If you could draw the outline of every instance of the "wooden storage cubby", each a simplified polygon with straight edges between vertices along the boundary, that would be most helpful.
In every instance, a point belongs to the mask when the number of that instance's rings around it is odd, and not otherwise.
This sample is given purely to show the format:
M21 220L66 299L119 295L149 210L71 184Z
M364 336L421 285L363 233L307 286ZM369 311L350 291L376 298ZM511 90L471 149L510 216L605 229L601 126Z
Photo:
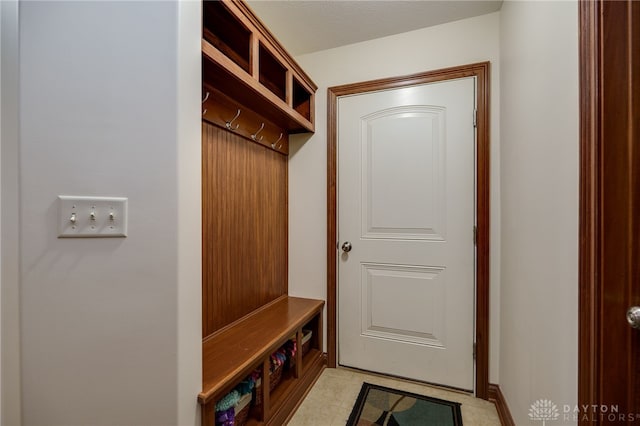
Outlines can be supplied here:
M205 81L213 79L219 84L228 87L228 94L239 93L245 105L256 111L261 111L267 108L272 110L270 114L274 123L286 129L291 133L304 132L313 132L315 128L314 111L312 107L317 87L246 5L241 0L223 0L219 1L205 1L203 7L203 36L202 43L203 65L203 77Z
M251 31L244 26L220 1L205 1L203 4L203 39L205 40L229 58L246 72L251 72L250 61Z
M313 96L296 78L294 78L292 88L292 106L299 114L308 119L312 118L312 108L311 108Z
M197 398L203 406L202 425L213 426L215 418L215 403L229 392L241 381L257 368L262 366L263 400L263 407L251 407L249 425L283 425L326 365L321 348L322 330L322 312L324 301L284 296L243 318L229 327L222 330L203 342L203 390ZM273 391L269 391L269 359L271 354L285 343L293 334L301 342L303 329L312 329L311 348L303 358L301 345L298 346L295 367L283 373L281 381Z
M287 70L265 46L261 43L259 43L259 82L265 86L269 90L283 100L286 100L286 80Z

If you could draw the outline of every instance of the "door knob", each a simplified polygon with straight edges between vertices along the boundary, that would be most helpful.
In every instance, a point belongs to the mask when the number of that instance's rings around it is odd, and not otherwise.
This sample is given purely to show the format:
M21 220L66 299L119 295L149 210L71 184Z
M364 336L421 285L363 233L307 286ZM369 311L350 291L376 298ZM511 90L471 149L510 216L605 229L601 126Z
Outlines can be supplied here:
M640 307L636 306L632 306L634 307L629 308L627 312L627 320L631 327L635 329L640 329Z
M348 253L349 252L352 250L352 245L349 241L343 243L342 248L343 251ZM640 311L640 308L639 309Z

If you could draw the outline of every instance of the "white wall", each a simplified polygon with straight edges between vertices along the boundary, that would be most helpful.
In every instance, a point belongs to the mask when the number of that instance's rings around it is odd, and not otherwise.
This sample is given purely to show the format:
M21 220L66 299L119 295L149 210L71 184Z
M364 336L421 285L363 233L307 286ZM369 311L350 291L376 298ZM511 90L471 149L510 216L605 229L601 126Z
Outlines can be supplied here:
M201 389L200 342L200 112L199 7L167 2L21 2L20 15L20 249L23 421L25 425L197 425L196 395ZM129 197L129 236L125 239L56 239L57 194L121 196Z
M0 1L1 34L0 57L0 98L1 104L0 149L1 171L0 184L0 215L1 219L0 232L0 313L1 330L0 334L1 372L0 386L1 402L0 424L9 426L21 424L20 347L19 322L19 283L18 278L19 262L18 215L19 211L18 164L19 145L18 140L18 69L18 0Z
M291 137L289 166L289 284L290 294L326 299L326 135L327 87L379 78L397 76L484 61L491 61L491 253L491 265L490 382L498 382L500 297L500 213L499 158L500 140L499 117L499 12L482 16L347 46L299 56L296 60L319 86L316 98L316 134Z
M177 97L176 101L177 115L177 149L175 148L177 168L177 197L171 200L177 207L177 220L174 224L177 228L177 317L178 330L177 351L177 372L178 378L177 401L177 425L200 425L200 409L193 397L202 390L202 261L201 240L202 236L201 199L201 80L201 3L196 1L180 1L177 6L177 54Z
M530 405L539 399L550 399L560 407L577 403L578 279L577 275L578 235L578 45L577 2L531 2L505 1L501 11L501 110L502 236L500 385L517 425L536 424L528 419ZM562 417L553 424L576 424L574 420L566 421Z

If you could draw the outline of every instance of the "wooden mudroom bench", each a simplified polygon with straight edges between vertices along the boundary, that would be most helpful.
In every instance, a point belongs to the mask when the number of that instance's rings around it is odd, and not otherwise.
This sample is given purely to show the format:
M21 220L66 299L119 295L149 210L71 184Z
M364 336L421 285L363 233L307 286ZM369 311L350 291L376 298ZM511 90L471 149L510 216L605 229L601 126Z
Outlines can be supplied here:
M203 406L203 425L214 425L215 403L258 367L262 366L262 383L269 383L269 366L271 353L281 346L294 334L301 343L303 327L312 330L311 350L302 358L302 350L297 350L295 368L285 373L279 385L270 393L269 386L263 386L263 401L261 410L252 410L247 424L264 424L283 425L287 420L326 365L326 360L321 351L322 327L322 312L325 301L283 296L257 310L212 336L203 342L203 390L198 396L199 401Z
M324 301L290 297L288 279L289 206L288 195L288 168L289 134L315 131L315 99L316 85L274 37L243 0L223 0L202 2L202 287L203 387L197 398L202 408L202 426L215 426L215 406L219 401L220 417L235 415L247 416L247 425L284 425L327 364L323 349L322 316ZM255 384L250 404L247 390ZM240 392L231 393L241 383Z

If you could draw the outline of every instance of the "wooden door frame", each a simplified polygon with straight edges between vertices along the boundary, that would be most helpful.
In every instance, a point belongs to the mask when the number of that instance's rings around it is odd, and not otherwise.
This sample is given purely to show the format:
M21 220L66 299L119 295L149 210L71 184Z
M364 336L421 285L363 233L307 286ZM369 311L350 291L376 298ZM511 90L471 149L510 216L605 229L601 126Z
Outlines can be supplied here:
M337 360L337 200L337 103L340 96L350 95L466 77L477 77L477 137L476 198L477 202L476 281L476 396L484 399L488 398L489 328L489 221L490 190L489 185L490 167L490 84L489 80L490 62L482 62L399 77L389 78L332 87L328 88L327 167L327 340L328 367L336 367Z
M599 204L600 195L599 156L601 139L599 137L600 128L599 89L601 39L600 34L600 1L579 1L579 46L580 112L579 209L579 337L578 360L578 405L598 402L598 376L599 359L596 347L596 332L599 326L598 309L600 296L597 281L599 266L597 260L600 252L599 229ZM580 420L580 424L588 424Z
M630 140L634 137L633 119L637 119L638 111L629 103L611 111L612 94L604 94L605 84L625 85L637 91L631 82L611 82L615 77L614 67L628 67L630 76L638 69L638 62L631 64L631 41L633 25L637 28L638 22L633 23L631 19L614 19L604 13L606 6L613 4L605 0L579 0L580 139L579 214L579 326L578 361L578 407L605 404L609 396L604 394L606 388L604 378L608 374L603 353L603 337L612 331L607 328L603 309L607 285L602 265L608 255L604 252L605 231L603 226L605 207L605 190L610 191L603 183L605 170L604 148L621 137ZM628 120L625 129L613 125L616 114ZM599 424L587 416L580 416L579 425ZM633 0L614 2L619 7L630 7ZM629 101L633 96L630 90L630 99L616 99L616 105ZM620 43L621 37L627 44ZM614 127L617 134L611 134Z

